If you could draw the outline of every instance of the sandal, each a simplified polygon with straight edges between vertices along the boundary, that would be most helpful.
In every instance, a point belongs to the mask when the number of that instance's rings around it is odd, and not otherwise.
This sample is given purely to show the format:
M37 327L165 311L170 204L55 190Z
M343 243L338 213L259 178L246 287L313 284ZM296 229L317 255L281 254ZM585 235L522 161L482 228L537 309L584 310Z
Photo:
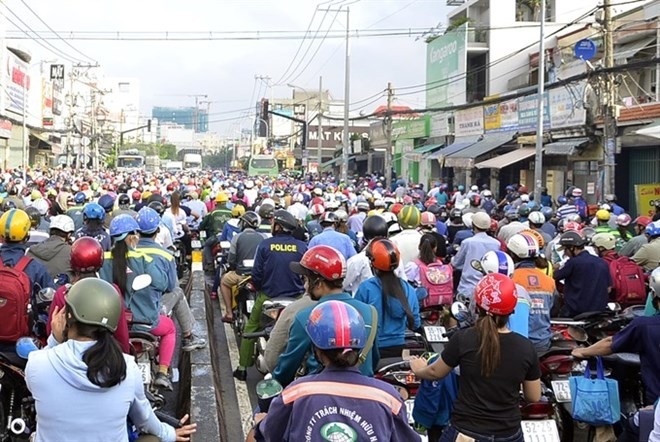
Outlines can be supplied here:
M231 324L233 321L233 317L229 317L225 315L225 316L222 317L222 321L223 323L227 323Z

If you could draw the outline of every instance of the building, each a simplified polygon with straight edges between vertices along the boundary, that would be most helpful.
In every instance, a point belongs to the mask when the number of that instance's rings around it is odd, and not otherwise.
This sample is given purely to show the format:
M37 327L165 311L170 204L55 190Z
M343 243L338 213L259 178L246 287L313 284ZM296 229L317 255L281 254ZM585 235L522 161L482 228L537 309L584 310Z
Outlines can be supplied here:
M208 112L207 110L196 107L161 107L157 106L152 108L152 118L157 119L162 123L168 122L183 125L185 128L194 130L201 133L207 132L209 123Z

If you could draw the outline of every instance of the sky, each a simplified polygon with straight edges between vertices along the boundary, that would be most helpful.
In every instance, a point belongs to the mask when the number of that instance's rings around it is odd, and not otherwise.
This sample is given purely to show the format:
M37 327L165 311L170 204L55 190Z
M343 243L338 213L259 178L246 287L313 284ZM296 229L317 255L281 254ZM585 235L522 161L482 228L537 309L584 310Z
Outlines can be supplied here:
M314 9L340 5L342 1L294 0L5 0L6 16L18 26L8 23L8 30L28 27L37 32L47 31L47 27L28 8L26 4L51 28L74 47L61 40L47 40L70 57L84 58L81 53L99 62L106 76L135 77L140 80L140 109L148 115L153 105L193 105L195 99L184 95L206 94L210 103L211 130L223 135L239 127L250 127L249 121L218 121L242 116L243 112L229 112L250 107L261 97L291 97L292 91L287 82L312 91L318 89L319 75L323 76L324 89L329 89L333 97L344 98L344 40L328 38L321 43L321 38L332 24L330 36L337 35L346 28L346 13L323 12ZM388 81L395 87L425 84L425 39L407 35L392 37L351 38L351 104L372 96L386 89ZM350 29L357 31L400 28L430 28L446 24L446 0L354 0L350 7ZM306 40L298 55L294 57L302 41L264 38L250 41L168 41L165 34L181 37L177 32L201 32L211 35L215 31L260 31L260 36L272 31L297 31L295 35L303 35L314 15L309 35L319 35L303 59L310 41ZM34 40L23 40L23 44L31 49L35 59L53 59L56 55L42 48ZM138 35L127 33L151 31L155 41L116 41L117 32L121 36ZM107 31L105 41L68 40L66 36L88 36L83 31ZM357 104L353 109L368 113L386 101L377 97ZM408 95L399 99L395 104L423 107L423 96ZM255 75L271 77L270 83L282 83L267 89L263 81L255 82ZM22 25L12 13L26 22Z

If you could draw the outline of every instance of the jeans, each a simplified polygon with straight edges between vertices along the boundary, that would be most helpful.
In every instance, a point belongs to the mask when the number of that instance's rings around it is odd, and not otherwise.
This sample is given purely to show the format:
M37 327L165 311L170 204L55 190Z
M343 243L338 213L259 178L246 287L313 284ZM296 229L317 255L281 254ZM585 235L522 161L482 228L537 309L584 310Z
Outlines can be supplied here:
M180 287L176 287L172 292L165 293L162 297L161 302L161 313L167 316L169 316L172 312L179 323L184 336L185 336L193 332L193 326L195 322L187 300L183 291Z
M259 292L256 298L248 320L244 328L244 333L253 333L259 331L261 323L261 318L263 303L270 298L264 292ZM242 336L239 355L239 366L245 368L246 368L252 365L254 361L254 357L256 340L243 338Z
M459 430L450 424L440 438L440 442L454 442L460 432L466 436L473 438L477 442L524 442L523 434L521 429L518 429L516 433L510 436L498 437L490 435L484 435L464 430Z

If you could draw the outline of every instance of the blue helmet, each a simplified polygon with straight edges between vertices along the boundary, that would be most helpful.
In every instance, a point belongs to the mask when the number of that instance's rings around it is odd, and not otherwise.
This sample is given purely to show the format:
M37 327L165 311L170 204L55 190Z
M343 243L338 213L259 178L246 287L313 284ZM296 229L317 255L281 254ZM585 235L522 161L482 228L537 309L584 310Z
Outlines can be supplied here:
M83 204L87 199L87 197L85 193L81 191L79 192L77 192L74 197L74 202L77 204Z
M559 205L563 205L567 203L567 197L563 195L560 195L557 199L558 206Z
M540 211L541 207L541 206L538 202L534 201L529 201L527 204L527 208L528 206L531 212L536 211Z
M548 206L543 206L540 211L544 216L547 222L548 221L552 218L552 217L554 214L554 212L552 208Z
M98 200L98 204L107 212L111 212L114 207L115 198L112 195L108 194L103 194Z
M131 216L127 214L122 214L112 219L110 226L110 234L114 241L120 241L126 238L129 233L136 232L140 230L137 221Z
M136 218L139 228L140 233L149 234L154 233L159 227L161 219L157 212L153 209L149 207L144 207L138 212L137 219Z
M105 211L102 206L96 203L89 203L84 206L83 211L83 218L87 220L99 220L103 221L105 217Z
M660 236L660 220L647 224L649 225L646 226L645 233L648 235L652 237Z
M311 312L306 325L306 331L314 345L318 348L323 350L340 349L360 349L365 345L366 337L365 324L363 319L359 312L352 306L342 301L329 301L318 304Z
M36 338L28 337L22 337L17 340L15 347L16 354L21 358L27 360L30 353L41 348L41 344Z

